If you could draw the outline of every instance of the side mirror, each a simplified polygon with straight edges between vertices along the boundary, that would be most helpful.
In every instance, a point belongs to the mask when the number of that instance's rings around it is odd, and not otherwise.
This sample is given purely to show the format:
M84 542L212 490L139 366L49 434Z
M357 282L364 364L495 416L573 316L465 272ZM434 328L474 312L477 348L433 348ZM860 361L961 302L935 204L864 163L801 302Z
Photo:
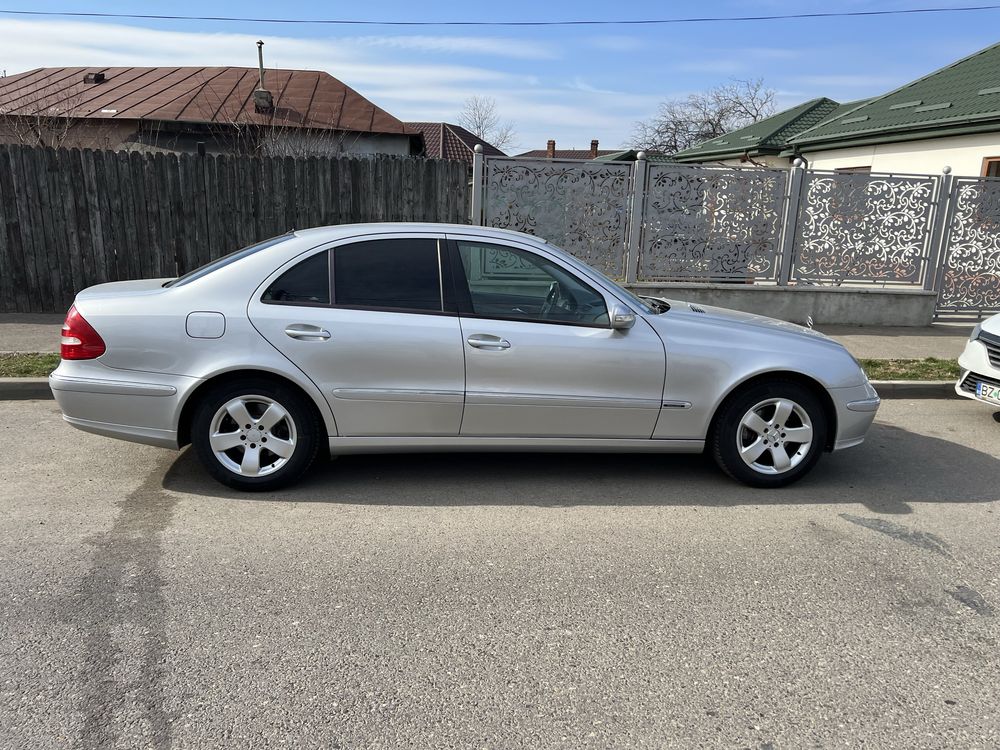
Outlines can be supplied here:
M611 306L609 312L611 323L611 328L615 330L626 330L632 328L636 321L635 314L629 309L620 303L616 303Z

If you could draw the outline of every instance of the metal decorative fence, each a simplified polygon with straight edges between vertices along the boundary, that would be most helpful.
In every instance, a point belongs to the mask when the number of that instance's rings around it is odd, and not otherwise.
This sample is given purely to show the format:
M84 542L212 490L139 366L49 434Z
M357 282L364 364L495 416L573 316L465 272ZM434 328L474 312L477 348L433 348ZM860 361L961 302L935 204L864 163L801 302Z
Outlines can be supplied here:
M975 314L981 316L1000 311L1000 178L955 178L951 189L943 244L945 248L939 282L940 293L937 310L939 315Z
M612 276L621 276L624 272L624 252L628 222L631 170L630 164L593 162L502 159L486 161L485 223L490 226L532 233L538 232L589 264Z
M609 275L631 283L683 281L756 283L786 285L871 285L939 291L937 317L972 318L1000 312L1000 178L952 178L947 167L942 175L850 174L794 168L787 170L693 166L669 163L576 161L476 156L473 173L472 223L538 233Z
M796 221L791 278L802 281L840 283L847 282L887 282L897 284L923 285L926 270L941 178L937 176L917 176L850 174L811 171L804 174Z
M786 176L783 170L742 170L695 167L678 168L674 165L653 164L648 167L639 239L637 277L645 280L678 279L725 280L754 278L777 281L778 270L777 255L784 201Z

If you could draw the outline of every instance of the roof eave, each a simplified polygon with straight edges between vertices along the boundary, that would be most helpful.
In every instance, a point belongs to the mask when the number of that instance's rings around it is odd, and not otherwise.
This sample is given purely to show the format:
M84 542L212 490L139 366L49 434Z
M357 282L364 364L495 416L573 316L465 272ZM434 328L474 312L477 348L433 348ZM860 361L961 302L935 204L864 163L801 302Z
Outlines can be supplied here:
M1000 132L1000 120L986 123L981 123L881 133L871 133L853 138L840 138L827 140L819 139L790 143L788 147L780 152L779 156L791 156L798 153L823 150L835 150L859 146L933 139L933 138L975 134L986 132Z
M714 161L726 159L740 158L744 156L752 157L780 155L780 147L764 147L755 147L747 149L720 151L709 151L692 154L685 154L681 152L671 155L672 160L679 162L687 162Z

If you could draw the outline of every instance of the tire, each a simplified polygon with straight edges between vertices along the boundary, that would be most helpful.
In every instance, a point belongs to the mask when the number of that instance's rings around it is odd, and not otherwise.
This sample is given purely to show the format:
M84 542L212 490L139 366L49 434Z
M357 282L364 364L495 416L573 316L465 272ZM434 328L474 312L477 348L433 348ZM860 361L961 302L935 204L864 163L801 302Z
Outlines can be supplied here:
M200 398L192 417L191 441L198 458L212 477L225 485L241 491L270 491L291 485L304 475L316 458L322 432L321 420L313 405L293 387L263 378L240 378L212 388Z
M798 382L783 380L758 382L735 392L721 406L714 424L710 440L711 451L717 464L731 477L752 487L771 488L786 486L800 479L814 467L825 447L828 433L828 420L820 398L811 390Z

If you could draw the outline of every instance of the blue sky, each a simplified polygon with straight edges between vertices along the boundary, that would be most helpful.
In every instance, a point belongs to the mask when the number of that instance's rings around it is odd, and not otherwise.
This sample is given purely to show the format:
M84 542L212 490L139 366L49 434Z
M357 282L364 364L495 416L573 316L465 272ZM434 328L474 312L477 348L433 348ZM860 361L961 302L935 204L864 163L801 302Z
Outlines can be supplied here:
M654 114L658 101L704 90L733 78L760 77L777 92L781 108L822 95L844 102L881 93L1000 40L1000 10L907 16L639 26L511 28L338 26L28 18L0 15L0 68L12 73L35 67L65 65L256 65L255 40L263 37L268 66L326 70L402 120L455 121L466 97L477 95L495 97L501 114L515 123L520 149L541 148L550 137L562 148L587 147L593 137L609 148L627 144L635 122ZM472 20L477 21L642 18L742 15L971 5L973 0L838 0L721 0L601 3L586 0L506 3L408 2L334 3L324 2L121 2L12 0L2 6L9 9L388 20Z

